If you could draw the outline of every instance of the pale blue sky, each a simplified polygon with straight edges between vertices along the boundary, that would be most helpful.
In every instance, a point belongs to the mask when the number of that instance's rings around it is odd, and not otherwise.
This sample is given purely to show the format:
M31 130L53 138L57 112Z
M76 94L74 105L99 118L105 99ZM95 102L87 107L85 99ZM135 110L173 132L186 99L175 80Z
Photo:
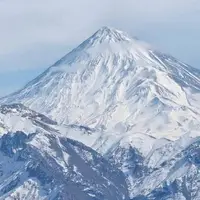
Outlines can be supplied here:
M25 83L33 78L56 61L102 26L107 25L126 31L135 36L150 43L165 52L170 53L174 56L198 68L200 61L200 42L199 38L200 32L200 1L194 0L139 0L97 0L75 0L71 1L65 0L17 0L0 0L0 91L0 96L7 94L23 86Z

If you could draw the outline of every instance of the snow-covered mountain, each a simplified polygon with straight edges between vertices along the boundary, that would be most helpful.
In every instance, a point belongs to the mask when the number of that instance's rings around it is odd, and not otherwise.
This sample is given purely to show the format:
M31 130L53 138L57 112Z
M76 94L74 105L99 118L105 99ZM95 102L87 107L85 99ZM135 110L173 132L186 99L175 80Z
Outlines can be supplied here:
M121 31L107 27L103 27L81 44L49 68L41 75L26 85L23 89L1 99L1 104L21 103L43 114L32 114L33 118L24 118L34 125L33 129L41 127L45 124L52 130L54 139L58 137L54 133L60 135L56 141L62 145L60 140L64 140L80 142L87 146L104 156L105 161L110 162L125 174L130 196L133 200L160 199L188 200L200 198L198 191L199 172L198 153L200 122L200 71L185 64L169 55L164 54L147 44ZM9 118L4 117L4 125L15 131L21 127L26 131L26 123L9 126ZM117 192L121 194L118 199L126 197L126 191L117 184ZM45 115L58 122L57 123L48 119ZM195 182L196 186L192 185L196 176Z
M199 151L199 137L197 136L192 137L189 133L184 135L175 141L171 141L165 138L157 139L144 134L136 134L126 133L122 136L112 133L100 132L89 129L89 132L83 132L80 128L76 127L75 129L71 129L67 128L67 137L74 138L85 143L102 154L108 160L124 172L128 186L130 198L134 200L196 200L200 198L199 189L199 173L200 167L198 159Z
M90 200L129 200L128 189L129 186L130 198L134 200L158 200L162 199L185 200L191 199L198 200L200 196L199 192L200 170L199 159L200 137L192 138L186 135L175 141L170 141L165 139L159 140L152 138L147 140L154 145L145 156L138 151L140 144L142 136L136 134L131 144L128 136L125 141L121 140L106 151L108 146L105 141L102 147L96 142L94 143L93 148L104 153L104 158L91 148L86 146L79 142L68 138L68 136L80 138L86 143L92 144L92 139L94 142L98 136L100 139L106 137L98 131L84 126L71 125L67 126L61 126L47 117L29 109L21 104L0 106L1 131L0 140L0 199L4 200L23 199L44 200L48 199L61 200ZM126 183L123 173L118 169L122 170L127 178Z
M143 133L159 138L165 137L170 138L177 138L184 133L193 130L199 130L199 122L200 118L199 111L195 108L199 107L199 97L198 93L200 89L200 72L181 62L172 57L159 52L145 43L131 37L126 33L107 27L103 27L88 39L57 62L38 77L29 83L21 90L2 99L1 103L22 103L27 106L54 119L60 123L69 124L79 124L96 128L110 130L121 133L129 131Z
M1 132L0 139L0 199L5 200L53 200L128 200L128 191L123 173L105 159L99 154L90 148L74 140L68 139L56 130L56 123L48 118L27 108L20 104L6 105L0 107Z

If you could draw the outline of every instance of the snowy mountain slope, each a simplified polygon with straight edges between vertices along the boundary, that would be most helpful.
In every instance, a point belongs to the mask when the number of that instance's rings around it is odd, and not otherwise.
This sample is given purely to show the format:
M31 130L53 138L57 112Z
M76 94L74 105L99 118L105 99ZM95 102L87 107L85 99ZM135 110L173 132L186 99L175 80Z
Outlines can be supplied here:
M157 138L166 137L170 139L176 139L184 133L194 130L199 130L199 124L200 116L199 112L196 108L199 101L198 95L200 87L199 71L188 66L172 57L159 52L145 43L131 37L125 33L108 27L103 27L92 36L57 62L38 77L26 85L23 89L0 100L3 103L21 102L30 108L45 114L61 123L68 124L76 124L110 131L121 132L132 131L150 135Z
M0 102L8 104L15 102L20 102L33 109L40 112L57 121L59 125L47 125L61 137L77 140L94 149L119 168L125 174L131 198L142 199L159 199L161 195L163 199L192 199L184 193L185 178L190 174L194 177L193 166L189 162L185 154L196 139L199 134L200 124L199 99L200 83L200 72L168 55L159 52L147 44L136 39L121 31L111 28L103 27L88 39L49 68L45 72L25 86L22 90L1 99ZM186 160L190 168L178 167L178 176L169 176L179 163L179 157ZM187 185L191 186L192 181L187 181ZM198 171L198 164L195 164L195 170ZM198 186L194 191L198 193ZM176 192L172 192L175 186ZM52 149L47 153L51 154ZM188 194L192 192L188 190ZM195 198L200 196L197 194Z
M200 167L199 162L199 137L189 140L181 139L172 143L167 144L160 148L155 150L156 154L160 154L159 164L157 163L156 167L149 168L145 171L146 175L137 180L136 186L133 192L134 199L143 199L156 200L160 199L187 200L189 199L196 200L200 198L199 189L200 186L199 181L199 171ZM156 156L151 155L152 159Z
M199 151L199 137L191 137L189 133L184 135L176 141L172 141L164 139L149 138L148 135L135 134L128 136L126 132L124 137L119 137L120 134L115 136L107 133L89 132L82 132L77 126L76 129L71 130L67 130L68 137L77 138L90 146L103 154L110 162L115 164L120 170L124 172L128 186L131 199L138 200L158 200L162 199L169 200L183 200L194 199L196 200L200 198L199 189L199 165L198 161ZM101 135L106 133L107 137L103 135Z
M56 131L56 129L54 128L57 123L49 118L30 109L21 104L13 104L9 105L0 105L0 134L3 134L7 132L12 132L21 131L29 133L31 133L39 131L45 128L46 130L51 131Z
M34 199L65 199L66 195L70 199L95 199L94 196L100 199L128 199L127 188L129 187L131 199L146 199L150 200L159 199L193 199L197 200L199 197L199 144L199 137L195 138L191 138L188 134L175 141L170 141L165 139L159 140L155 138L151 138L147 135L135 134L133 136L125 134L125 138L117 139L112 144L103 143L101 147L95 138L106 137L96 130L82 126L72 125L65 127L57 126L55 122L27 108L20 104L11 105L1 106L1 115L6 115L10 114L20 116L16 121L20 121L19 118L28 117L32 121L40 119L46 126L39 126L36 132L23 132L19 129L25 130L23 126L14 127L19 131L7 133L5 132L1 134L0 143L0 183L0 199L25 199L29 198ZM109 161L107 161L92 149L76 141L69 139L65 136L73 136L95 148L102 152ZM109 163L115 163L118 168L122 170L127 178L127 187L123 175L115 166ZM146 141L152 144L141 154L147 144ZM32 127L30 126L26 131L33 131ZM109 142L114 139L114 134L112 138L104 142ZM58 129L63 129L60 133ZM32 126L38 126L33 123ZM17 123L14 119L13 123ZM66 132L64 136L64 129Z
M5 128L2 132L0 139L0 199L5 199L9 200L14 199L35 199L40 200L44 199L65 200L95 200L124 200L128 199L128 192L123 173L105 159L99 154L90 148L74 140L64 137L55 129L56 123L48 118L25 107L20 104L1 106L1 118L6 119L8 115L13 121L9 119L7 125L2 124L9 129L9 133ZM29 127L24 128L27 124L27 120L30 120ZM42 123L34 124L33 122L38 120ZM20 126L15 126L16 122L20 122ZM15 133L10 130L17 130Z

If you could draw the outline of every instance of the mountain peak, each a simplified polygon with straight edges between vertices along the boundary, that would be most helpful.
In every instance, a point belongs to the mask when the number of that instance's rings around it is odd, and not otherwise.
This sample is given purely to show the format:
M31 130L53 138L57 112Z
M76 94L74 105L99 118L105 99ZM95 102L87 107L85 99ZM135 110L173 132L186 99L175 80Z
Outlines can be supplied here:
M95 43L112 42L116 42L129 41L133 39L128 35L128 34L124 32L111 27L105 26L104 26L97 31L88 39L90 42L91 43Z
M117 31L118 30L112 27L106 26L102 26L101 28L96 31L97 32L101 33L105 33Z
M191 123L197 124L195 116L192 123L189 117L198 115L191 110L191 104L195 108L198 101L194 101L192 95L191 100L186 98L190 96L190 90L200 91L200 87L199 72L170 56L163 54L140 41L130 37L124 32L108 27L102 27L88 39L49 68L41 75L29 83L21 90L4 98L0 99L0 103L22 103L31 108L45 114L63 124L80 124L95 128L105 127L108 131L126 130L137 125L137 131L147 131L142 128L147 126L148 134L155 136L163 134L164 135L169 131L174 123L171 113L172 109L177 115L177 125L175 124L174 128L181 127L180 124L183 124L185 130L189 132ZM157 122L158 116L161 116L164 125L167 120L169 130ZM179 117L187 112L188 114L188 124L184 123L185 118ZM155 126L148 125L150 120L155 120ZM183 128L179 128L180 134ZM144 120L145 113L147 117ZM165 111L163 115L161 111Z
M142 49L142 51L146 51L149 47L147 44L135 38L128 35L128 33L116 29L111 27L105 26L103 26L87 39L83 42L77 47L63 57L52 66L57 66L61 64L72 63L76 62L78 60L84 60L89 58L87 57L93 55L97 55L96 53L104 52L105 54L106 50L109 50L112 55L119 53L118 54L123 51L125 52L125 53L131 49L137 51ZM96 50L93 49L95 48Z

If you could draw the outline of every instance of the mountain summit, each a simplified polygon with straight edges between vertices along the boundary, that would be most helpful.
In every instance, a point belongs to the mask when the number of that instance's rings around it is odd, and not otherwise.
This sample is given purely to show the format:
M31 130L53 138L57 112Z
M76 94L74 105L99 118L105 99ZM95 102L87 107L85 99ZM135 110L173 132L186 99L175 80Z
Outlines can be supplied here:
M199 131L199 125L200 115L195 108L199 107L196 92L200 90L200 86L199 71L179 61L171 56L161 53L142 41L132 38L127 33L111 28L103 27L76 48L62 58L49 68L41 75L26 85L23 89L0 100L3 103L22 103L34 110L35 110L47 115L62 124L79 124L88 126L93 128L121 133L130 132L128 131L143 133L155 137L165 137L172 139L192 130Z
M100 55L107 53L107 55L112 52L112 53L117 55L122 54L127 54L128 49L133 50L132 54L135 53L135 54L139 53L140 54L144 53L149 50L149 46L148 44L131 37L126 33L122 31L113 28L107 27L103 27L100 29L82 43L77 47L70 52L57 62L56 61L55 65L66 64L70 64L74 62L77 62L77 60L83 60L89 57L89 58L97 56L97 52Z
M110 27L105 26L101 28L88 39L88 41L98 42L97 41L100 43L105 42L117 42L126 41L130 41L133 39L126 33L121 31Z

